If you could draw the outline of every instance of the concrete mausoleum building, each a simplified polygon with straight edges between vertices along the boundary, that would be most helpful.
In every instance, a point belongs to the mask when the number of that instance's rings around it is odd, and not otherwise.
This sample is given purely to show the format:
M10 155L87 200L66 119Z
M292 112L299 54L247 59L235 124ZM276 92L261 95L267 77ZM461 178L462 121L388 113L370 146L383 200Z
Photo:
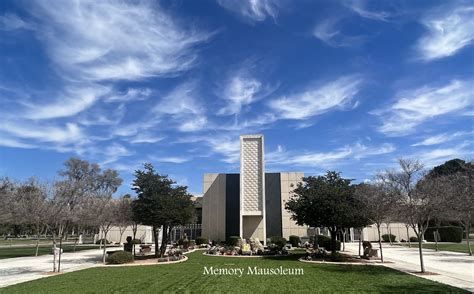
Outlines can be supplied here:
M202 236L217 241L224 241L231 236L239 236L244 239L257 238L265 243L267 238L274 236L281 236L288 239L289 235L296 235L302 237L308 237L308 227L296 225L290 218L290 214L285 209L285 202L291 197L291 192L305 174L298 172L265 173L264 146L264 140L263 135L242 135L240 139L240 174L210 173L204 174L203 183L202 230Z

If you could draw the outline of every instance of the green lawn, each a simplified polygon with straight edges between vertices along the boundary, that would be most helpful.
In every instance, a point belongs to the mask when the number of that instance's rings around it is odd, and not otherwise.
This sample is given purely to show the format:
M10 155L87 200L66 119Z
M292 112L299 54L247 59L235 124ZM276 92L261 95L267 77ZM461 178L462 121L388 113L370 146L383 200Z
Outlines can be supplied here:
M440 243L439 242L438 247L440 251L450 251L455 252L468 253L467 244L455 243ZM430 243L428 244L423 244L423 248L426 249L435 249L435 244ZM417 248L418 244L416 243L412 243L412 247L413 247ZM472 251L474 251L474 244L470 244ZM404 246L408 246L407 244L403 244Z
M15 246L11 247L0 247L0 259L10 258L17 257L34 256L36 251L35 246ZM39 255L51 254L51 250L52 246L51 245L45 246L40 245L39 250ZM99 245L85 245L81 246L76 246L76 251L86 250L99 248ZM73 245L63 245L63 252L73 252Z
M249 259L213 257L203 256L201 251L189 254L189 260L183 263L168 265L98 268L89 269L52 277L45 278L0 289L0 293L157 293L292 293L312 293L316 292L335 293L339 292L406 293L467 293L466 291L437 283L380 266L310 264L297 261L298 255L282 258L253 258ZM257 266L261 268L275 268L281 266L285 268L300 268L304 270L304 275L296 276L267 276L245 275L241 277L233 276L215 276L203 275L204 266L224 268L244 268Z

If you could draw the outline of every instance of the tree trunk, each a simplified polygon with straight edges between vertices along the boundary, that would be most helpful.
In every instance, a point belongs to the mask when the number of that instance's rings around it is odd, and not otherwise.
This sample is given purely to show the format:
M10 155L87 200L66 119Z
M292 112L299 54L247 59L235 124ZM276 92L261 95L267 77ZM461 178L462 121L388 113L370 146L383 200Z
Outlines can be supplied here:
M158 235L156 226L153 226L152 228L154 240L155 248L155 257L158 258L159 256L158 251L159 253L158 248L159 248L158 245L159 241L158 243Z
M380 226L381 225L377 224L378 237L379 241L378 239L380 254L381 261L382 263L384 262L383 255L382 247L381 236Z
M439 251L438 246L438 239L439 233L438 228L437 226L435 233L434 240L435 238L435 251Z
M61 234L60 239L59 251L58 266L58 271L57 269L58 273L59 273L61 269L61 263L62 247L62 238L63 238Z
M336 237L337 231L335 230L330 230L331 240L331 254L334 255L336 254Z
M469 235L470 231L470 221L469 223L468 221L467 226L465 226L466 234L466 239L468 248L468 252L471 257L472 255L472 250L470 246L470 239Z
M134 259L136 254L135 251L135 242L137 230L137 227L135 226L132 227L133 239L133 246L132 244L133 250L133 257Z
M410 249L411 247L411 243L409 233L409 228L410 227L406 226L407 235L407 239L409 247Z
M421 272L424 273L425 271L424 263L423 259L422 242L423 237L422 239L423 234L419 233L421 234L418 234L418 242L419 250L420 262Z
M106 254L107 240L106 242L107 231L104 231L104 238L102 239L105 239L103 247L103 255L102 260L104 265L106 262Z
M387 229L389 236L389 241L390 245L393 245L391 235L392 237L390 225L391 224L387 223Z
M362 238L362 229L358 229L359 231L359 256L362 256L361 252Z
M166 253L167 239L167 230L168 226L167 225L163 225L162 232L162 240L160 250L160 257L164 257L165 251Z
M56 272L56 237L54 232L52 233L53 241L53 272Z
M342 234L343 236L342 235L343 246L342 251L345 251L345 247L346 233L346 229L344 229Z
M73 252L75 253L76 247L76 245L78 241L78 237L76 237L75 240L73 248Z

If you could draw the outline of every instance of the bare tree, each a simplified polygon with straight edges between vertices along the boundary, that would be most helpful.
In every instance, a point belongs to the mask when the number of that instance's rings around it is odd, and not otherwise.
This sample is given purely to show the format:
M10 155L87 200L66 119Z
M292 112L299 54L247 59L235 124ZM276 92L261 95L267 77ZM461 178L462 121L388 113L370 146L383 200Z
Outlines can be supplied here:
M391 215L395 203L395 199L383 185L380 185L378 180L376 180L371 184L361 184L356 187L355 196L360 201L364 204L362 208L367 216L376 226L378 234L378 239L380 254L381 261L384 262L382 245L381 238L381 225L386 222L387 218Z
M127 228L132 225L133 221L132 219L133 215L132 207L131 205L132 199L131 201L130 195L127 194L119 198L115 206L116 211L115 214L115 224L119 229L120 238L120 242L121 242L123 235Z
M473 184L474 170L474 165L470 162L464 171L451 175L445 177L448 184L448 193L451 215L463 226L467 241L467 249L470 256L472 256L472 251L470 245L470 240L469 235L472 223L474 223L474 203L472 193L474 190Z
M47 217L46 219L47 207L47 192L45 184L40 184L37 180L32 178L20 184L16 190L16 196L15 200L17 204L17 207L19 218L18 222L32 226L36 235L36 245L35 256L38 256L40 235L44 231L46 230L46 226Z
M13 222L13 207L14 203L13 199L15 191L15 186L13 182L8 179L9 178L3 177L5 178L0 178L0 225L5 225Z
M442 200L443 186L440 182L431 180L427 177L424 177L423 166L419 161L407 159L399 159L399 163L400 169L387 171L384 183L397 197L397 204L403 207L403 216L406 222L410 224L418 238L418 245L419 251L421 272L425 272L422 244L424 234L429 225L430 220L435 216L442 206Z

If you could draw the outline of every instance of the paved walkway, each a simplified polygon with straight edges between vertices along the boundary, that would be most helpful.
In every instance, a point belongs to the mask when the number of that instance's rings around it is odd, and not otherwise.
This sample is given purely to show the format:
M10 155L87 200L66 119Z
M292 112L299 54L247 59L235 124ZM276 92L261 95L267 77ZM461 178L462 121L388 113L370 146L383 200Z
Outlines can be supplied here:
M424 262L426 271L436 273L439 275L416 275L421 277L458 287L474 292L474 257L463 253L444 251L437 251L429 249L423 249ZM385 266L413 274L420 271L420 263L418 247L412 248L401 246L388 244L383 246L384 261L390 261L394 263L385 263ZM358 255L358 243L346 243L346 250L354 254ZM373 248L378 248L378 244L373 243Z
M49 272L51 272L53 267L53 255L43 255L36 257L23 257L3 259L0 260L0 287L4 287L10 285L37 279L47 277ZM102 250L96 249L86 250L73 253L63 253L61 260L61 272L70 272L100 265L102 254Z

